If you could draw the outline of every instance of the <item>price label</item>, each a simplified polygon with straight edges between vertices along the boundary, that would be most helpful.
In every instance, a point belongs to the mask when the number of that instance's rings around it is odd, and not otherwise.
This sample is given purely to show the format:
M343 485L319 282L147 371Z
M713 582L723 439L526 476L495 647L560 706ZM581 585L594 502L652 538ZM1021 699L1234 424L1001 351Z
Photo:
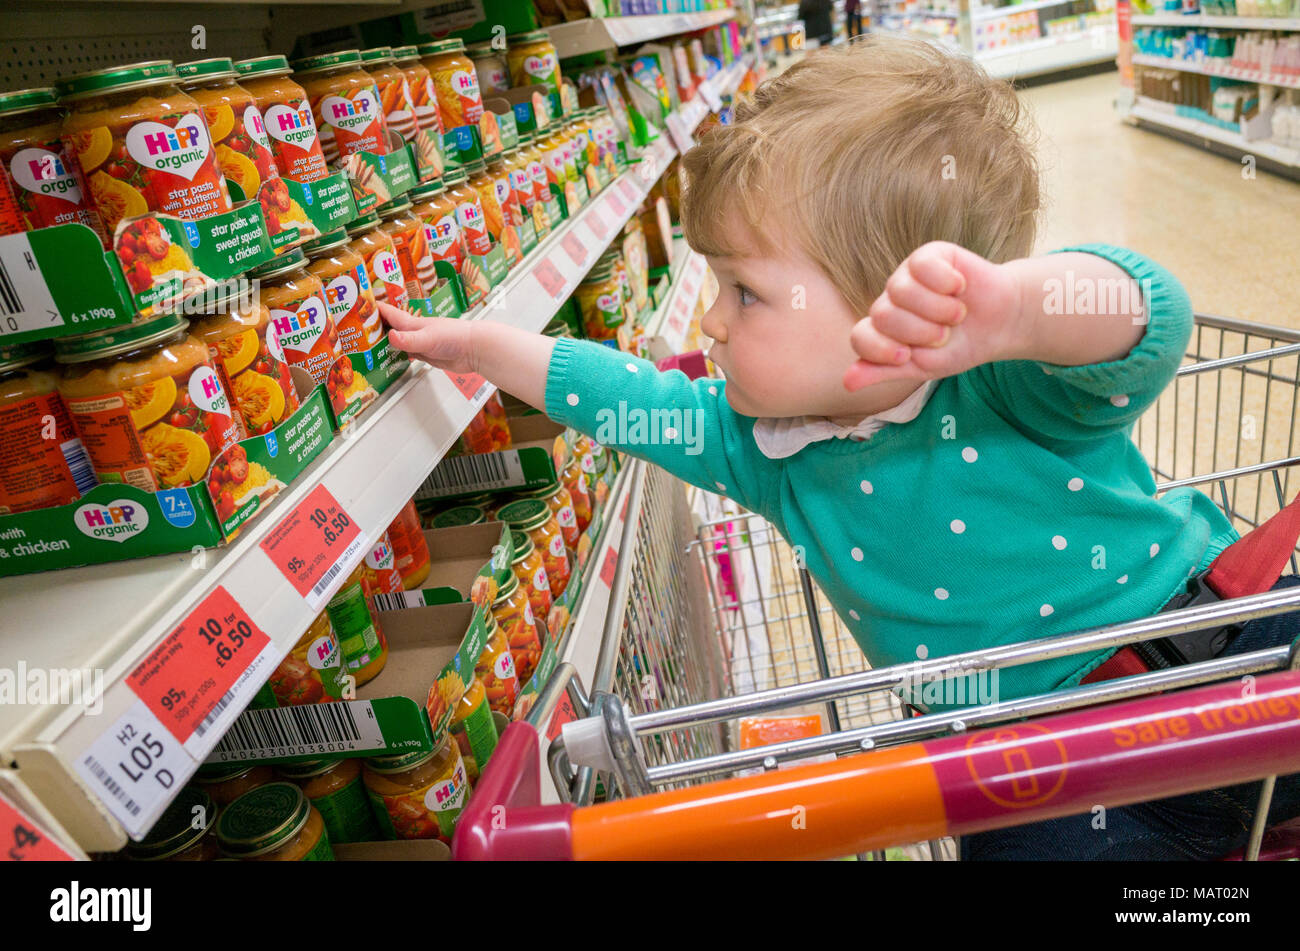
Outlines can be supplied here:
M75 857L56 841L26 814L0 795L0 851L0 861L64 861L71 860Z
M711 111L716 112L720 111L722 107L721 98L711 82L707 81L699 85L699 90L703 98Z
M611 545L606 551L599 575L601 581L607 587L612 587L618 563L618 553Z
M320 611L327 600L331 584L340 576L352 570L365 554L366 543L358 527L325 486L319 485L287 516L270 533L260 546L305 600L312 611Z
M569 232L562 238L561 245L575 265L580 266L585 264L588 252L585 244L575 233Z
M561 734L563 725L579 718L566 692L561 698L553 714L547 733L547 741L553 741Z
M668 115L666 122L669 133L678 152L684 153L690 149L693 145L689 129L681 112Z
M546 258L538 262L534 267L532 272L545 291L554 299L558 300L563 297L566 286L566 282L558 268L550 259Z
M597 206L591 206L586 213L586 222L591 231L595 234L597 238L603 241L607 238L609 232L608 225L600 214Z
M141 700L137 699L131 708L85 750L75 763L77 771L132 837L139 839L197 767L197 762Z
M455 374L444 371L453 384L468 401L475 402L487 382L481 375L471 373L467 374Z
M620 189L625 197L629 202L636 203L639 199L639 194L635 186L628 178L622 178L619 183Z
M647 186L655 180L657 176L657 164L656 157L652 154L648 154L637 164L637 174Z
M185 744L197 731L200 741L209 732L224 711L239 699L233 688L242 675L270 643L268 636L249 618L243 607L220 585L126 677L126 683L176 739Z
M626 207L616 194L612 192L607 196L607 202L615 216L622 217L626 211Z

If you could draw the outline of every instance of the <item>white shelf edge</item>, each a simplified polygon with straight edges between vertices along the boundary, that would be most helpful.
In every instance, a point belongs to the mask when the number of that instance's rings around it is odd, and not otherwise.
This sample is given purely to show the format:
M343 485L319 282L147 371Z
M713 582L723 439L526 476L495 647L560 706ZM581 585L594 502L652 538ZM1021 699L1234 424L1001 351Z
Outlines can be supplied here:
M1282 18L1227 16L1208 14L1183 15L1170 13L1158 14L1133 14L1130 20L1134 26L1155 26L1208 27L1259 30L1300 31L1300 17Z
M1285 88L1300 89L1300 76L1289 77L1278 75L1263 76L1257 73L1237 68L1212 68L1204 64L1196 62L1143 54L1134 54L1132 58L1133 64L1201 74L1223 78L1240 80Z
M1023 12L1041 9L1054 6L1062 6L1070 4L1074 0L1033 0L1033 2L1016 4L1011 6L994 8L980 8L972 13L972 20L978 22L997 19Z
M1238 133L1224 129L1147 104L1140 99L1129 109L1129 116L1156 125L1162 126L1240 149L1245 154L1254 154L1294 168L1300 168L1300 149L1276 144L1267 140L1248 141Z
M981 62L991 61L1044 49L1071 44L1084 40L1090 41L1095 36L1102 36L1108 38L1112 34L1117 35L1117 29L1113 24L1070 33L1042 37L1036 40L1012 45L993 51L981 51L974 54L976 59Z
M728 9L688 13L641 15L583 19L557 25L547 28L558 55L561 59L618 47L634 45L665 37L707 28L728 21L734 17L735 9Z

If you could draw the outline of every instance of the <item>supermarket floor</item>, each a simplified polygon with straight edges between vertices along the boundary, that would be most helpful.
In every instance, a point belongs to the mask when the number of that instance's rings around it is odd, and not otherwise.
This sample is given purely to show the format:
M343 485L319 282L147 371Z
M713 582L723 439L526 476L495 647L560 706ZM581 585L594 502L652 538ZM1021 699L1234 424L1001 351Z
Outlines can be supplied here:
M1241 163L1121 122L1111 106L1119 87L1118 74L1110 72L1026 89L1021 92L1041 130L1040 156L1046 201L1039 232L1039 250L1088 241L1106 241L1146 253L1167 267L1183 282L1197 311L1300 329L1300 254L1295 253L1300 234L1300 185L1261 171L1245 180Z

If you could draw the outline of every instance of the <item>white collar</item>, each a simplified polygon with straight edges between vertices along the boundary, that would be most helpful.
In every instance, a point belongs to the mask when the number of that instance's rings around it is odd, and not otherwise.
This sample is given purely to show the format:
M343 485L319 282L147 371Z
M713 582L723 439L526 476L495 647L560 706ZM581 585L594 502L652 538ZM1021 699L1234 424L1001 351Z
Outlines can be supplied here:
M857 441L865 441L889 423L902 423L910 421L920 414L938 381L932 378L896 406L867 417L854 426L837 425L824 417L807 416L783 418L759 418L755 423L753 432L756 443L763 454L772 459L786 458L795 454L811 443L834 438L847 438Z

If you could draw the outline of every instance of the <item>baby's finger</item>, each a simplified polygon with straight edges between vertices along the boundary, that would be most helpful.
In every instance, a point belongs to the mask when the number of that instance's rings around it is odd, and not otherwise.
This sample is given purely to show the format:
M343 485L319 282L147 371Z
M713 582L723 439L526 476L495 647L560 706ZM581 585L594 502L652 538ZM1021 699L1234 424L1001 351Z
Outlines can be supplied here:
M954 296L937 292L919 281L906 269L898 269L887 281L885 298L894 305L933 322L954 325L965 317L966 305Z
M861 359L870 363L889 364L897 365L906 362L910 355L909 348L897 340L880 331L874 324L872 316L868 316L857 322L851 332L850 341L854 351Z
M907 260L907 271L916 281L937 294L949 296L959 295L966 290L966 278L956 266L956 255L961 249L954 245L940 242L932 242L915 251Z
M952 329L944 324L935 322L892 303L879 301L871 307L870 318L876 331L894 341L908 346L935 347L943 345L949 338Z
M921 371L911 362L901 366L887 366L860 360L849 367L843 378L844 387L851 392L867 386L896 379L912 378L921 375Z

